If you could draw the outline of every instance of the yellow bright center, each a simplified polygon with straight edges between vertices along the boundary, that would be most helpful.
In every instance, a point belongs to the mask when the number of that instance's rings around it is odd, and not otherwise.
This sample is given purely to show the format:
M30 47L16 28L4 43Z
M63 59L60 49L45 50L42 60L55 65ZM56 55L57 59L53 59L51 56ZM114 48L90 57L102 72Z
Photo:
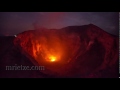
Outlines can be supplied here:
M51 62L52 62L56 61L56 57L52 56L49 57L49 58Z

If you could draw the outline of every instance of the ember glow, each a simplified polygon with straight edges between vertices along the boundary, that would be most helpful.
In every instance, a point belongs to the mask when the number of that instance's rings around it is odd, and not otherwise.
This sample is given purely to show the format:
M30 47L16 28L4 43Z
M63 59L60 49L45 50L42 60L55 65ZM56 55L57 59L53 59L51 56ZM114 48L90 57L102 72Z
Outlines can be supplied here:
M49 58L51 62L55 62L56 61L56 57L54 56L50 56Z
M39 30L35 30L37 31L35 33L31 33L31 36L30 33L28 38L26 38L26 41L22 40L21 43L21 47L35 59L39 64L44 63L54 62L61 63L66 63L68 62L76 55L77 51L80 47L80 39L78 35L74 33L67 33L64 31L54 30L43 29ZM18 37L19 39L19 36Z

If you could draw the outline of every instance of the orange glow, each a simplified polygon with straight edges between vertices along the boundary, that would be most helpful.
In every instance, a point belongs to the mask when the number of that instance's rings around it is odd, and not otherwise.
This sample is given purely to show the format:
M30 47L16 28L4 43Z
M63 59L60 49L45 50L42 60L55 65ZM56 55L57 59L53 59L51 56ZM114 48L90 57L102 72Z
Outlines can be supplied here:
M51 62L55 62L56 61L56 57L52 56L49 57L49 58Z
M31 35L31 43L32 47L28 47L30 48L28 52L29 53L30 53L33 58L35 58L36 61L41 64L41 61L43 64L43 62L47 63L48 62L60 62L60 63L65 61L66 62L70 60L71 60L71 59L76 53L80 45L79 41L79 37L75 34L74 33L72 34L67 34L67 33L63 31L51 30L41 30L37 32L36 31L35 35ZM32 49L32 53L30 50L30 49ZM24 43L26 43L25 41Z

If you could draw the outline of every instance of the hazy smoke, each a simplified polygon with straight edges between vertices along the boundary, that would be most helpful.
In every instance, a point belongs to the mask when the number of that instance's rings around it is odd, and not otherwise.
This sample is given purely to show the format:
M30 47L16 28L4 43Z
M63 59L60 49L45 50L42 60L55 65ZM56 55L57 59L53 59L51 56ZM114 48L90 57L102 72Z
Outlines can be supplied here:
M64 18L66 13L64 12L44 12L41 14L40 12L40 19L37 20L33 25L35 29L47 28L51 29L49 28L56 28L60 26L60 22L61 24L63 19Z

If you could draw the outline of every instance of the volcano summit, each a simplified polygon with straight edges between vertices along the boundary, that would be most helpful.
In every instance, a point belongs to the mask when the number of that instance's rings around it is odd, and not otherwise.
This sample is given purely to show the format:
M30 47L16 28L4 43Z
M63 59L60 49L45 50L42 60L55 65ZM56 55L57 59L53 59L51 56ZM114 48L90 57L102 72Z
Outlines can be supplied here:
M0 77L18 77L45 78L51 77L54 78L59 77L74 78L72 77L79 78L111 78L116 77L117 79L119 75L118 71L119 67L118 65L119 61L119 54L118 56L119 50L119 42L118 37L110 34L106 32L100 28L92 24L88 24L90 25L76 26L70 26L60 29L49 29L29 30L21 33L16 36L18 37L4 37L0 38L0 42L3 42L3 46L2 44L1 49L5 53L4 56L1 52L0 56L1 62L1 66L0 64L1 69L0 73L1 73ZM26 70L26 71L5 70L5 66L10 66L15 64L19 65L34 66L44 66L46 70L38 70L30 71ZM7 43L11 43L10 48L6 49L4 48L8 47L5 45L10 45ZM8 42L4 41L8 40Z

